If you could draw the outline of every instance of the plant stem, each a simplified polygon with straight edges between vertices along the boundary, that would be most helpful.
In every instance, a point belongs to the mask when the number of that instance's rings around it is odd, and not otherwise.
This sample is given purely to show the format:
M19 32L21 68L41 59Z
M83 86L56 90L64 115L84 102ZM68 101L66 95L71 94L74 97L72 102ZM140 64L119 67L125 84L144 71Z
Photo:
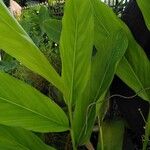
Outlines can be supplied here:
M141 150L146 150L147 148L148 142L149 142L150 128L150 109L149 112L147 122L145 128L145 134L144 138L143 149Z
M100 140L101 146L101 150L104 150L104 146L103 139L102 127L100 127L100 132L99 130L100 134Z
M70 127L71 125L70 131L72 142L72 144L73 150L77 150L74 137L74 132L72 128L73 124L72 111L71 107L72 106L68 105L69 116L70 120Z
M99 131L99 135L100 145L100 149L103 150L104 150L104 146L103 137L103 133L102 128L100 123L100 119L98 115L98 121Z

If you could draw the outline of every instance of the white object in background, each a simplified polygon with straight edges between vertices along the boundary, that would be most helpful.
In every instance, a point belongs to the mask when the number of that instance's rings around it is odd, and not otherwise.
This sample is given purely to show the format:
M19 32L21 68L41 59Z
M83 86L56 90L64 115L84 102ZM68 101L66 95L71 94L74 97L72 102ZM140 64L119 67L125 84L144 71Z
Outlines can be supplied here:
M22 8L18 3L13 0L10 0L10 11L14 16L19 17L21 14Z

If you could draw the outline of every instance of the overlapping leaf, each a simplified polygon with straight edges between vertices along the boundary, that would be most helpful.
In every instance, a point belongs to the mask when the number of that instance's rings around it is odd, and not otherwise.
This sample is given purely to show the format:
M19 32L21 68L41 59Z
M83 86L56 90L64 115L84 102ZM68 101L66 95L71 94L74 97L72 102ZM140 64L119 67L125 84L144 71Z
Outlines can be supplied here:
M130 31L126 25L121 22L121 20L119 20L110 8L101 2L98 2L98 0L94 0L93 3L95 2L95 5L99 3L99 12L101 15L99 16L104 16L99 19L102 26L98 27L103 29L101 33L102 37L106 37L110 31L111 32L112 32L121 27L124 31L129 41L128 48L126 52L125 56L118 65L117 74L124 82L136 92L138 92L141 90L142 90L139 94L143 99L148 100L149 100L149 94L148 90L144 90L145 89L143 88L148 88L150 86L149 79L149 75L150 65L149 61L144 52L142 48L137 44L132 35ZM110 25L110 19L112 23ZM101 22L105 22L106 23L101 23ZM98 18L97 14L96 17ZM101 8L104 7L104 9ZM107 12L109 13L104 13ZM130 73L129 71L130 69Z
M73 104L76 104L75 109L75 111L73 115L73 128L75 141L77 142L78 138L78 134L79 134L82 128L85 118L85 111L89 102L88 100L89 98L89 91L88 93L89 88L89 84L91 68L91 59L93 43L94 24L92 10L91 6L88 0L70 0L66 1L65 11L62 23L63 26L62 29L60 44L60 49L62 61L62 76L65 84L68 90L67 89L66 101L69 107L72 107Z
M142 12L144 19L149 30L150 30L150 1L148 0L137 0L138 5L140 8Z
M28 85L10 76L5 73L0 72L0 123L5 125L14 126L18 126L27 129L40 132L52 132L65 131L69 129L68 121L67 117L60 107L47 97L42 94L35 89Z
M149 101L150 99L150 82L149 78L150 70L150 62L141 46L139 45L138 45L130 31L127 27L128 26L123 25L127 35L129 41L129 45L124 58L123 58L118 66L116 74L130 87L143 99L147 101Z
M94 42L96 49L96 54L93 56L92 61L93 62L92 67L92 76L91 99L94 99L94 101L98 100L99 98L105 91L109 86L113 78L118 62L120 61L124 54L126 50L128 45L128 41L126 37L126 35L121 26L117 18L111 10L104 4L103 3L96 0L91 1L94 9L95 28L94 37ZM110 24L110 17L113 24ZM104 13L107 12L109 13Z
M91 78L90 87L91 85L90 94L90 99L91 103L98 101L98 100L108 89L110 85L116 70L117 65L123 56L126 50L128 43L125 33L121 29L121 27L116 20L116 16L112 19L115 20L115 24L110 27L108 24L109 21L108 16L112 16L113 14L110 9L109 13L105 13L107 8L104 4L96 0L92 0L91 3L93 7L94 13L95 30L94 35L94 42L96 49L94 49L92 60ZM81 137L80 142L82 141L83 143L86 142L89 136L92 131L92 122L94 123L95 116L94 118L93 116L95 112L95 104L94 103L88 111L88 123L84 126L87 126L82 133L81 131L80 133Z
M91 88L91 95L90 99L94 102L98 101L99 99L108 89L114 76L118 62L120 61L124 54L128 44L125 34L121 31L118 31L117 33L110 35L111 36L105 39L105 40L103 39L103 44L99 44L97 46L97 52L96 56L93 57L92 69ZM95 111L91 109L92 110L88 110L92 113ZM93 118L89 117L90 122ZM98 35L98 31L97 34L98 36L102 36L100 34ZM109 40L109 46L107 43ZM94 106L93 109L95 109ZM102 41L100 42L101 43Z
M55 149L49 146L48 146L41 141L37 136L30 132L26 130L20 128L10 127L2 125L0 125L0 149L3 150L55 150Z
M62 76L66 86L67 86L68 90L68 95L66 100L70 103L75 103L79 98L81 101L80 97L85 90L89 80L90 74L91 61L93 32L93 24L92 11L90 6L89 5L88 0L70 0L66 2L65 13L63 19L63 25L61 37L60 49L62 61Z
M45 57L35 45L29 37L22 28L13 17L7 9L3 3L2 0L0 0L0 48L2 49L9 54L14 57L18 60L24 65L36 73L37 73L45 78L53 84L59 89L63 92L64 88L61 80L59 76L54 69L49 63L47 59Z

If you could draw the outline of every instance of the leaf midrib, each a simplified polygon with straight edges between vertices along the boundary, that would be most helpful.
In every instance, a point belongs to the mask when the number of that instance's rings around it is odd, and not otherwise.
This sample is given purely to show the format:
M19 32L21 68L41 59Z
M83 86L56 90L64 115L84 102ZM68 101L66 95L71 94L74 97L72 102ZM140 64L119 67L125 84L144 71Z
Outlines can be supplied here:
M7 99L0 96L0 99L4 101L6 101L6 102L21 108L27 110L25 111L29 111L35 114L45 118L51 121L52 122L56 123L54 124L62 125L52 119L36 111L35 111L23 106L12 101Z
M74 83L75 69L76 55L77 48L77 44L78 30L78 24L77 26L78 22L78 15L76 15L75 22L75 31L74 36L75 38L74 39L73 54L73 66L72 71L71 84L70 99L70 106L73 100L73 93Z
M102 22L100 17L97 16L96 10L94 10L94 6L95 2L92 3L91 0L89 0L92 8L93 8L94 15L99 23L99 25L100 23L102 27L106 32L109 37L110 35L109 31ZM93 0L93 1L94 1L95 0ZM93 3L94 3L94 4L93 5ZM98 27L98 29L99 29L99 28Z

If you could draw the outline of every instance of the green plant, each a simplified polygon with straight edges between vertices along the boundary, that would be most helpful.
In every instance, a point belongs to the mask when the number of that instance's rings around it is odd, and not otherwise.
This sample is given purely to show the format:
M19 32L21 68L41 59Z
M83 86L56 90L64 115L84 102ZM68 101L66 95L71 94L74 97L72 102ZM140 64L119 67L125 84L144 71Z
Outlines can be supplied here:
M26 130L44 133L47 132L60 132L69 130L71 135L73 150L77 149L79 145L82 145L88 143L93 127L95 120L98 115L99 125L101 125L99 111L103 109L104 105L102 105L105 99L105 96L115 73L136 92L142 89L143 91L139 93L139 96L148 101L150 95L148 91L144 89L150 86L148 78L149 78L150 68L149 61L141 47L136 43L128 28L120 21L109 7L97 0L67 0L65 6L65 10L62 22L62 29L58 27L58 31L62 30L61 32L60 43L59 40L59 35L52 37L59 42L60 46L60 52L62 64L62 70L61 75L58 74L46 58L32 41L24 30L12 16L4 5L0 0L0 48L9 54L14 57L24 65L34 72L42 76L54 85L58 90L62 92L63 96L68 109L66 113L56 104L49 98L45 96L38 91L23 82L18 80L3 72L0 72L0 109L2 113L0 113L0 127L1 128L12 131L12 127L21 127L25 129L16 128L19 137L23 134L23 137L16 139L16 135L14 132L10 132L12 138L5 133L0 140L0 148L5 149L10 145L12 149L39 149L40 146L44 149L54 149L47 146L36 137L37 141L33 141L31 140L26 143L29 137L32 139L36 136ZM100 136L101 145L100 146L103 150L107 142L101 142L107 138L108 133L104 138ZM116 130L118 123L110 124L112 132ZM100 131L106 130L105 126L108 123L105 123L100 126ZM45 25L51 21L46 21L44 27L46 33L49 28ZM123 138L121 129L121 131L115 135ZM48 34L51 38L54 34ZM93 45L96 49L93 53ZM141 64L136 61L145 62ZM120 129L123 125L119 123ZM118 144L120 149L120 143L121 139ZM36 147L37 143L40 145Z

